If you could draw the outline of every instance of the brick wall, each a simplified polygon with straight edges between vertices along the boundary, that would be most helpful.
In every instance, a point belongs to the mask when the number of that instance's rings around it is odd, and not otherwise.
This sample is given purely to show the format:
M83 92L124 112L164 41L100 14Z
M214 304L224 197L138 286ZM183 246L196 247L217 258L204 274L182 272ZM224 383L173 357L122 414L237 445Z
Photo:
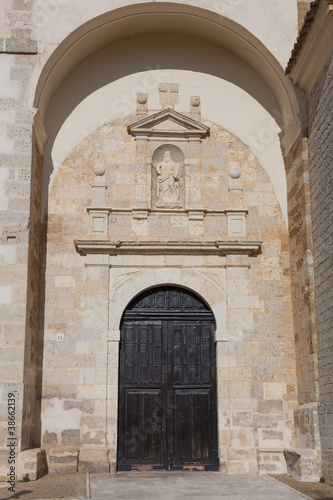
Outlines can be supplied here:
M323 473L326 480L333 483L333 470L330 466L333 462L333 309L332 305L333 293L333 255L332 251L333 235L333 212L332 208L333 196L333 97L333 56L322 71L308 99L309 113L310 182L312 205L316 299L318 338L318 347L320 386L320 418L322 449Z
M305 17L306 14L309 9L311 2L306 0L298 0L298 5L297 3L298 11L298 31L300 31L303 25Z

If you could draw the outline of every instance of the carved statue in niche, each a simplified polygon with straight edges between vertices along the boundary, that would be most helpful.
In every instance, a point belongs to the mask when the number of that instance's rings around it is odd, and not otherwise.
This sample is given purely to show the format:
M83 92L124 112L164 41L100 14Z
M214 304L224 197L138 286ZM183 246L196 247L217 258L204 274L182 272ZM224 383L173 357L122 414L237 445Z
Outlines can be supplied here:
M156 165L157 179L157 207L180 207L181 203L180 201L181 193L179 182L179 164L174 162L170 151L166 150L164 153L163 160Z

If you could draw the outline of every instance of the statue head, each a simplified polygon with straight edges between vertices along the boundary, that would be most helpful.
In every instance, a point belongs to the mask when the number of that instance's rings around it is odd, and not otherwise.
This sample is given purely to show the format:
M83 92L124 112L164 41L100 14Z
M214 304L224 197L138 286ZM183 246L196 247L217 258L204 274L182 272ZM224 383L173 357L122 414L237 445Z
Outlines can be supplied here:
M167 162L171 161L171 155L170 151L165 151L164 154L164 161L168 161Z

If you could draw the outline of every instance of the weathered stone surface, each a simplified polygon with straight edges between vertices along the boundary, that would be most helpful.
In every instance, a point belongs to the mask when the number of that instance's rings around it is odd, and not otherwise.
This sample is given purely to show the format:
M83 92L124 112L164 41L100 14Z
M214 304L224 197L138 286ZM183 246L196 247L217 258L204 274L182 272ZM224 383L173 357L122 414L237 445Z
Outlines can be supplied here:
M47 459L45 450L41 449L32 449L20 452L18 459L18 480L22 480L24 476L28 475L30 480L36 480L42 477L48 473Z
M316 450L306 449L295 449L293 450L284 450L284 455L287 463L288 473L292 475L296 479L307 482L318 482L320 478L321 473L320 460L320 456Z
M258 451L259 474L285 474L287 471L286 461L284 456L282 450L279 451L275 450L266 449L262 449Z
M78 471L78 461L79 451L75 449L71 449L70 447L64 448L52 448L47 452L48 462L48 467L49 473L74 473Z
M108 448L82 447L79 453L79 466L78 468L79 472L88 472L96 474L106 474L110 473L109 452Z

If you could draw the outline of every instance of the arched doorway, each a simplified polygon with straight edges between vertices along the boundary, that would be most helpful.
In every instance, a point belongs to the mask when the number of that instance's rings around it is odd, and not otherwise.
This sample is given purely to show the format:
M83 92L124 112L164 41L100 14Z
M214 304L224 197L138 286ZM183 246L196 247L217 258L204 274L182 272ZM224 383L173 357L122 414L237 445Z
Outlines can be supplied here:
M122 318L120 352L119 375L118 452L118 470L163 469L174 470L191 469L218 470L217 435L216 357L214 338L215 323L212 312L200 298L188 290L171 286L164 286L147 290L134 299L127 308Z

